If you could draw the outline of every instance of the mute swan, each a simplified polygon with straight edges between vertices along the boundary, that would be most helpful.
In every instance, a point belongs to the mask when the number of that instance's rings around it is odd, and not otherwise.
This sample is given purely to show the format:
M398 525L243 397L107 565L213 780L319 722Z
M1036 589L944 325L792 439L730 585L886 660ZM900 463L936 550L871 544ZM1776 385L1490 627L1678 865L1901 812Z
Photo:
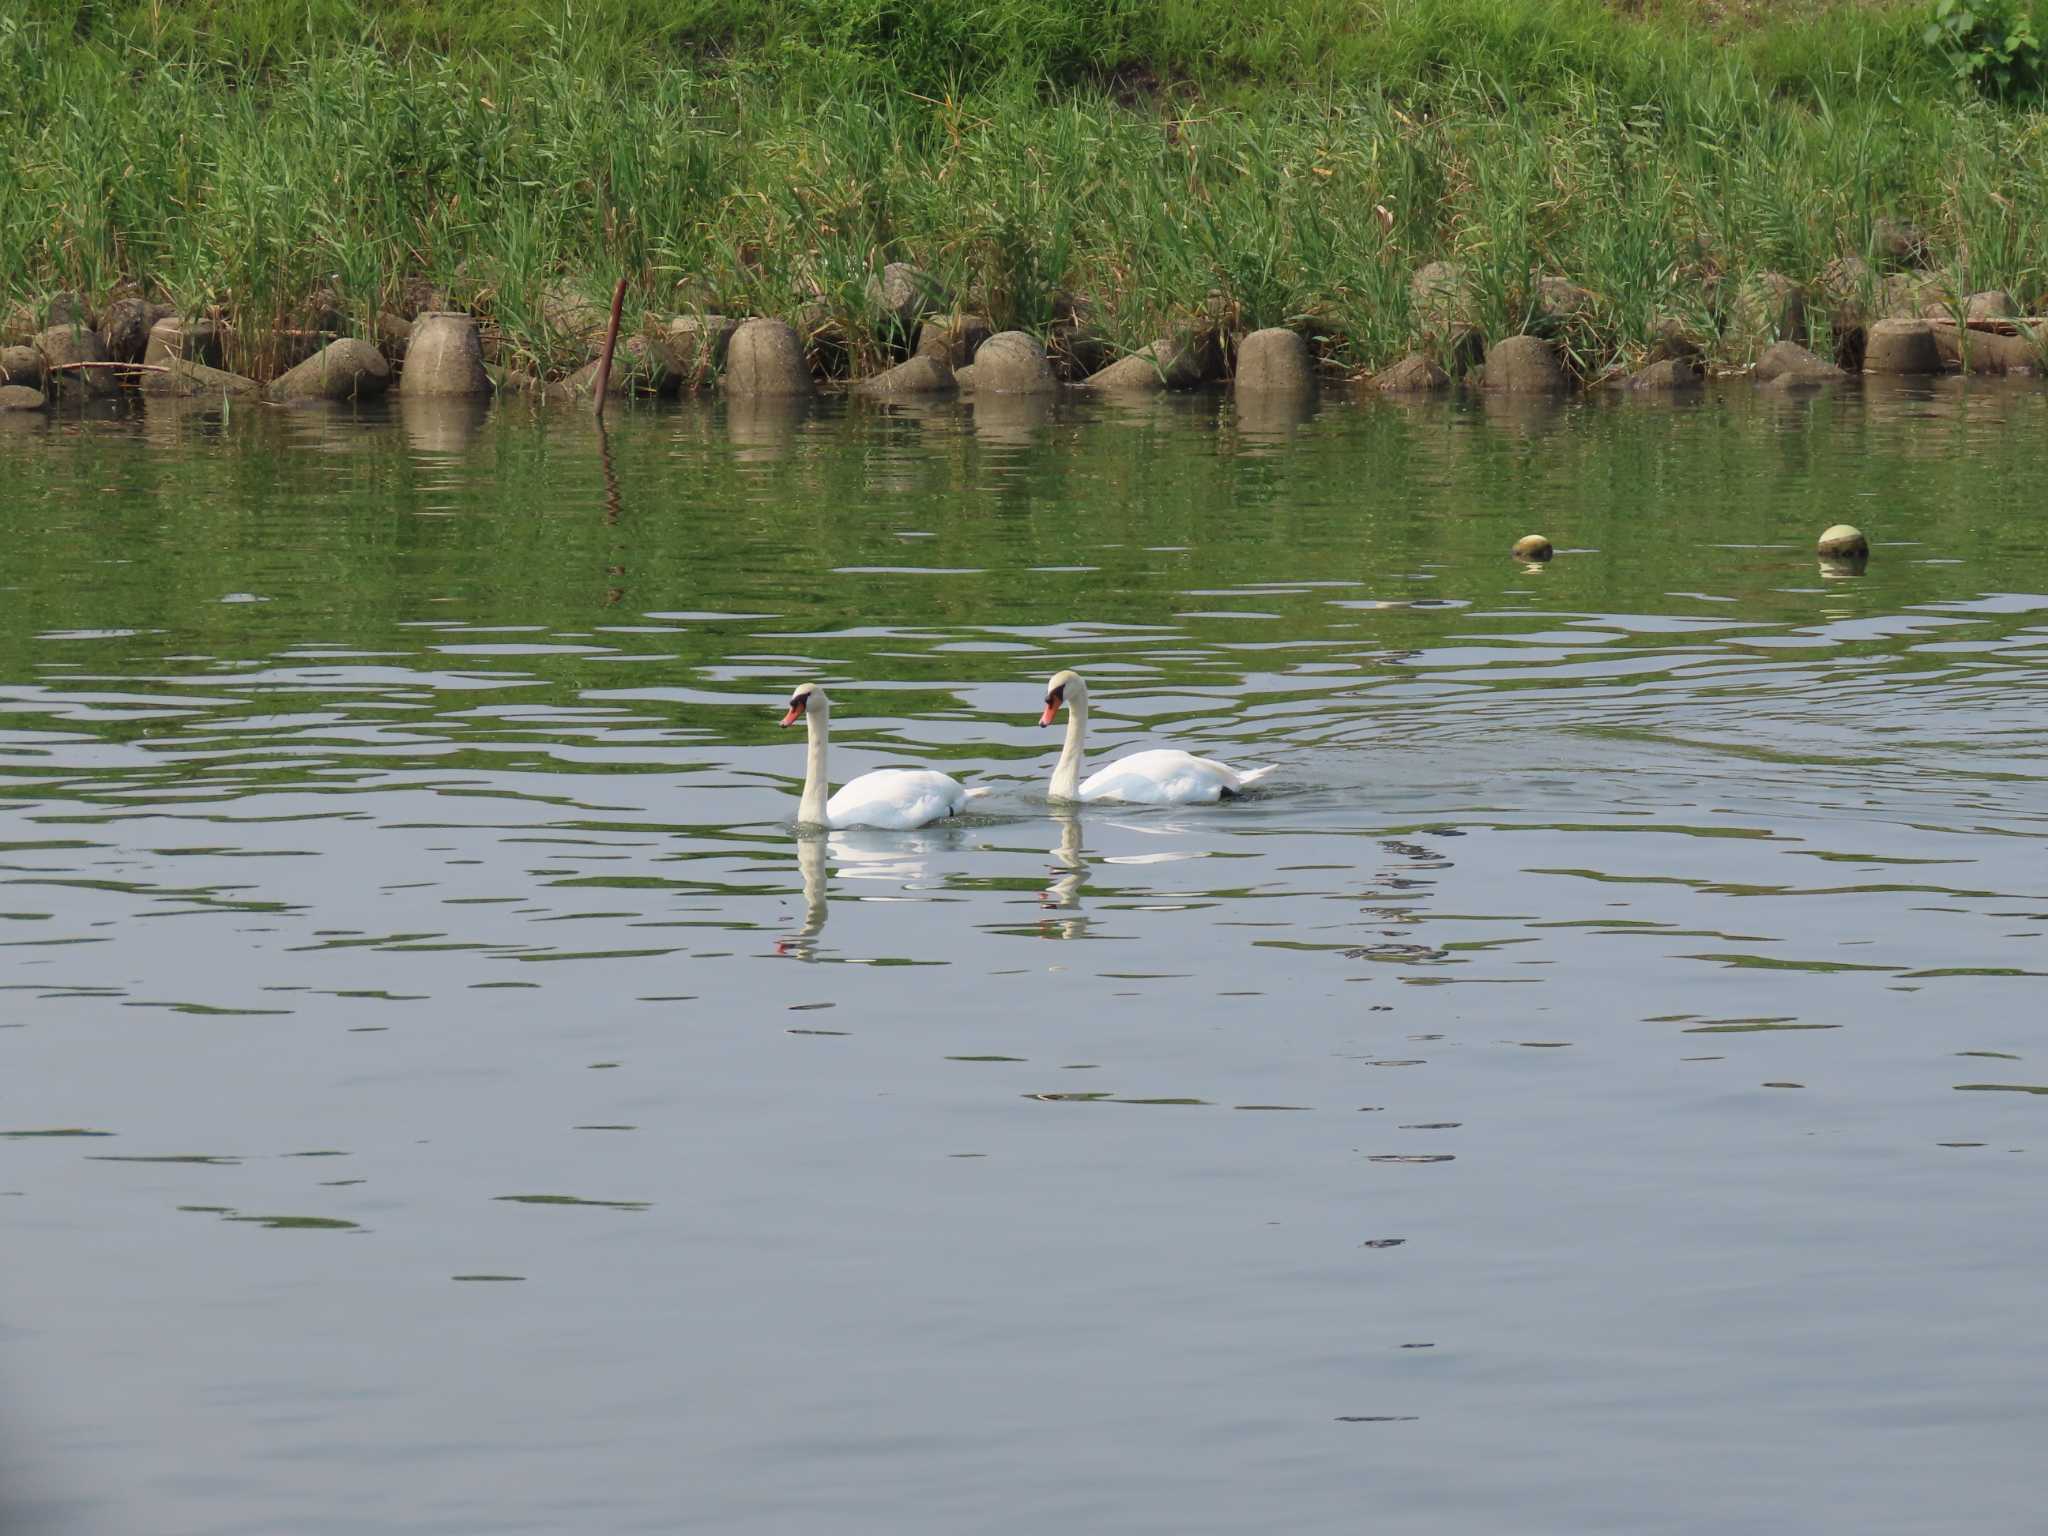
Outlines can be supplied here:
M1056 800L1118 800L1137 803L1176 804L1212 802L1238 794L1277 770L1275 764L1242 771L1220 761L1169 749L1145 750L1111 762L1084 781L1080 780L1088 711L1087 682L1072 670L1063 670L1049 679L1040 726L1052 725L1063 703L1069 716L1062 753L1052 775L1048 796Z
M807 683L793 690L782 724L785 728L804 719L808 736L807 770L797 818L799 824L832 828L869 827L900 830L918 827L959 812L968 801L990 793L986 788L966 789L950 776L927 769L879 769L856 777L827 799L829 784L827 773L830 701L822 687Z

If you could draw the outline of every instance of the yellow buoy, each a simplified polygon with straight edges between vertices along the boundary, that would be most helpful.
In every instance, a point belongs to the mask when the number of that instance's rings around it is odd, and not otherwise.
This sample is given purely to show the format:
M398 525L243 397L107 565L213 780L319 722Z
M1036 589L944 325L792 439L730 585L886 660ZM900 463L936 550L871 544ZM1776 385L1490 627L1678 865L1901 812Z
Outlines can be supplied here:
M1862 531L1850 525L1838 524L1828 528L1819 536L1817 552L1822 558L1863 558L1869 555L1869 543Z

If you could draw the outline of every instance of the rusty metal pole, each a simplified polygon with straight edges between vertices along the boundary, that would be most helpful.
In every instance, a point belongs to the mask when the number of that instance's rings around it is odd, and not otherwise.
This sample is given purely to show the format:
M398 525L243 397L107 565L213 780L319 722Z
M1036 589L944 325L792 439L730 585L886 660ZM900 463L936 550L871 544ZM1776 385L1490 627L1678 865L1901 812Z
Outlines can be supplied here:
M622 304L628 281L622 277L616 284L611 306L608 326L594 381L594 414L601 422L605 408L612 362L620 323Z

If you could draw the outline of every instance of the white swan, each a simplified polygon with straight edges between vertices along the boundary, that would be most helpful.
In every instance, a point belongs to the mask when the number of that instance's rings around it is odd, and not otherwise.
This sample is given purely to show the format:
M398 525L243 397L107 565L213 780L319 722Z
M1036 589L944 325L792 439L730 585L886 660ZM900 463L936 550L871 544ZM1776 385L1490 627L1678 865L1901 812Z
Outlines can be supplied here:
M1277 770L1277 764L1242 771L1222 762L1167 748L1143 751L1115 760L1084 781L1080 780L1088 711L1088 686L1076 671L1063 670L1048 681L1041 727L1052 724L1064 703L1069 717L1062 753L1052 775L1048 796L1056 800L1111 800L1159 804L1207 803L1238 794Z
M832 828L869 827L900 830L918 827L959 812L968 801L990 793L986 788L967 789L950 776L927 769L879 769L856 777L826 799L829 786L827 771L830 701L822 687L805 683L793 691L782 724L786 728L801 719L806 722L808 737L807 770L797 818L799 824Z

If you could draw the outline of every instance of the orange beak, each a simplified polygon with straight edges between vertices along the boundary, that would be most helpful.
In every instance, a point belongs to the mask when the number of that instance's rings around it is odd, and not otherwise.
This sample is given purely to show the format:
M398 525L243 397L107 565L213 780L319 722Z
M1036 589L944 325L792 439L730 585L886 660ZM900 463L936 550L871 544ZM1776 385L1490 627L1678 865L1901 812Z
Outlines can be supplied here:
M791 706L781 722L782 727L791 726L803 717L804 711L802 706Z
M1053 724L1060 706L1058 702L1048 702L1044 709L1039 723L1041 727Z

